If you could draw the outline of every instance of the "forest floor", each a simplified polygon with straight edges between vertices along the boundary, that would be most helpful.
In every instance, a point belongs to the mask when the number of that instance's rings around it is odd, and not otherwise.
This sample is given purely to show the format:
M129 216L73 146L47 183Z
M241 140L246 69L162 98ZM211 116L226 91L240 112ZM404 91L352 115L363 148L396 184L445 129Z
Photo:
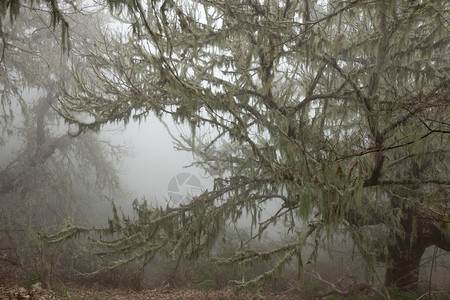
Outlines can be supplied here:
M118 288L109 288L93 284L89 285L72 282L68 282L63 285L64 289L52 290L43 289L39 283L35 284L27 283L28 273L21 268L0 260L0 299L27 299L31 300L38 299L68 299L73 300L77 299L94 300L106 299L123 300L128 299L132 300L137 299L185 300L190 299L210 299L208 300L221 299L225 300L252 299L256 294L244 293L235 294L232 288L227 288L215 290L183 289L149 289L138 291L130 289ZM262 295L263 299L277 299L281 300L308 299L299 294L298 292L289 292L281 293L266 292Z

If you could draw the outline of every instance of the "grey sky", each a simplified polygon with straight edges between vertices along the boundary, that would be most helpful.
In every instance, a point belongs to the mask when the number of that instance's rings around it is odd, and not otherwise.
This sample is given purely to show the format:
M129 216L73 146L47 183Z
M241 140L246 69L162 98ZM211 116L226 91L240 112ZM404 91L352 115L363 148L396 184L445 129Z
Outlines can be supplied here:
M144 121L140 122L130 122L124 129L112 131L112 127L108 128L106 136L116 143L126 144L132 151L132 155L124 158L120 175L123 186L130 194L130 201L137 197L141 199L144 195L147 200L152 201L157 200L161 205L168 196L167 189L169 181L179 173L186 172L191 173L199 178L205 188L209 188L211 182L205 179L204 172L200 169L192 167L184 168L192 163L192 156L188 153L175 150L170 136L161 122L154 117L150 116ZM178 136L175 125L171 119L165 121L175 136Z

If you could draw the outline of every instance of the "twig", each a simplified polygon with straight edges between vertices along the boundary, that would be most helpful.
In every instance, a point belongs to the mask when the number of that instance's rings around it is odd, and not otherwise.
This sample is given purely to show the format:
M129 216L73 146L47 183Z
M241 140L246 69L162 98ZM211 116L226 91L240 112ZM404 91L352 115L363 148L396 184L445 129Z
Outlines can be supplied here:
M316 271L311 275L332 289L328 292L320 296L320 299L333 294L337 294L343 296L347 296L351 295L355 291L362 292L367 290L374 294L376 299L389 300L384 294L374 287L368 283L364 282L357 284L352 285L346 290L339 289L336 285L336 283L333 283L324 279ZM344 279L342 278L336 282L339 283Z

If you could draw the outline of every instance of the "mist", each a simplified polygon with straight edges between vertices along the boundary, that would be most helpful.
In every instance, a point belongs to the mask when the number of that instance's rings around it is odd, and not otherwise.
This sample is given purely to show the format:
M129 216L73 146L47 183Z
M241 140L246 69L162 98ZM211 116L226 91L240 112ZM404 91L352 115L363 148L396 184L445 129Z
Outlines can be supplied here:
M174 146L174 142L167 131L168 128L174 136L191 132L188 126L176 125L171 118L162 119L167 127L159 120L151 116L146 119L140 122L136 121L131 122L125 126L117 126L108 125L101 133L102 137L109 139L114 143L121 144L130 149L130 153L124 157L120 165L120 179L131 200L135 198L144 198L151 203L156 204L165 205L169 200L168 189L168 185L171 179L178 174L187 172L196 176L201 182L204 189L211 189L212 183L212 179L207 177L204 171L192 165L194 159L191 154L183 151L177 151Z
M0 298L20 299L54 295L65 298L148 298L193 299L400 299L447 299L450 276L449 190L448 33L449 5L444 1L350 1L121 1L54 1L10 0L0 10Z

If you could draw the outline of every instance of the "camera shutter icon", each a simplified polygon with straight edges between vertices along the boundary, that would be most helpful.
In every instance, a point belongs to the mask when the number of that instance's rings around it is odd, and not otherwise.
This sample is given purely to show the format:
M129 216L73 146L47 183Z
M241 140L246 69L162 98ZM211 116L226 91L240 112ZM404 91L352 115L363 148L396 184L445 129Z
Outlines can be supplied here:
M202 193L203 189L202 185L199 179L194 175L190 173L179 173L171 179L168 185L168 194L170 202L176 205L187 204L191 201L193 197L198 196Z

